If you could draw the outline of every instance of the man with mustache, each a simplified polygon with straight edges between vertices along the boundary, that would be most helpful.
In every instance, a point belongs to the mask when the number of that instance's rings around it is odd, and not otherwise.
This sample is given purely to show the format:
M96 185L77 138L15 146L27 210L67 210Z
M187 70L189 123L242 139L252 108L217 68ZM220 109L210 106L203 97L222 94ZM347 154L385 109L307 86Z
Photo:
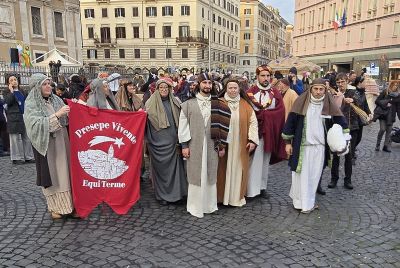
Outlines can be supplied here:
M273 74L272 68L267 65L262 65L256 68L257 79L255 84L246 92L252 102L252 106L255 111L258 123L259 137L259 145L256 149L250 167L249 178L247 188L247 197L254 197L258 195L267 199L268 197L266 190L268 177L269 165L277 163L286 158L285 147L281 134L285 120L285 109L282 96L278 89L271 85Z

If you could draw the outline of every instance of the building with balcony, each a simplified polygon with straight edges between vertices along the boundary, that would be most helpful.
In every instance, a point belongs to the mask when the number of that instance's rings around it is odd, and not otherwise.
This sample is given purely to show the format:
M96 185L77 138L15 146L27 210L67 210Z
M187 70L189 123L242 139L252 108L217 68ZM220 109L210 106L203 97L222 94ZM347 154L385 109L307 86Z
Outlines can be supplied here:
M27 48L32 60L55 48L65 53L71 57L81 61L81 30L80 19L79 0L33 0L25 1L7 0L0 3L0 63L6 64L13 63L18 63L18 48Z
M375 78L382 80L387 79L389 60L400 58L400 3L396 0L375 0L371 1L357 0L350 1L334 0L314 0L306 1L296 0L295 7L295 22L293 42L293 51L296 56L303 57L322 66L325 70L333 68L340 72L347 72L352 69L359 73L363 67L374 67ZM337 29L333 28L336 23Z
M83 41L82 53L85 64L114 65L120 65L139 70L155 68L167 70L171 72L187 69L196 72L207 69L225 71L237 69L239 50L239 0L190 0L183 2L175 0L121 0L117 1L103 0L81 0L81 17Z
M271 6L265 5L259 0L240 0L240 18L241 22L240 39L240 51L238 72L250 77L254 77L256 67L262 64L266 64L273 59L286 55L286 26L289 24L279 15L279 11Z

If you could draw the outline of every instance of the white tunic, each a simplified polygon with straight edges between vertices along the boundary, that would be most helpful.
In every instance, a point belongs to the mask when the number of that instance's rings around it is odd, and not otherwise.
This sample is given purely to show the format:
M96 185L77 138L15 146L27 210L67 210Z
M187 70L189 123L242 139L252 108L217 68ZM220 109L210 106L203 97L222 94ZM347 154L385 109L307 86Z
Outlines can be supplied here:
M200 186L189 184L188 186L187 207L187 211L194 216L201 218L204 216L204 213L211 213L218 210L217 203L217 190L216 183L210 184L207 178L207 140L204 136L202 155L201 181ZM180 115L178 131L179 142L181 143L189 141L191 139L188 121L184 113L181 111ZM211 97L204 97L200 94L197 94L197 100L204 120L204 124L206 127L209 119L210 121L211 109Z
M231 111L231 115L228 139L229 144L228 146L228 150L225 186L223 205L242 206L247 203L244 198L240 199L243 167L241 158L240 137L240 111L239 104L240 96L236 102L228 102L228 105ZM248 133L248 139L257 144L259 144L257 119L253 110L252 112ZM230 100L229 96L225 95L225 99Z
M319 102L311 102L308 108L307 113L305 118L306 136L304 147L301 170L301 173L292 172L292 183L289 195L292 198L294 207L303 211L311 210L315 204L316 190L322 173L325 155L325 140L323 120L321 113L323 106L323 101Z
M261 190L266 190L269 173L269 164L271 156L271 152L264 152L264 142L263 138L260 138L259 143L251 159L251 162L249 170L249 176L246 197L254 197L260 194ZM261 94L264 90L261 90L255 94L254 93L254 98L259 101L261 105L265 105L270 99L269 93ZM272 109L276 108L276 100L274 97L271 104L267 109ZM253 109L256 111L260 110L253 104ZM269 85L266 89L270 89ZM260 88L260 85L257 86Z

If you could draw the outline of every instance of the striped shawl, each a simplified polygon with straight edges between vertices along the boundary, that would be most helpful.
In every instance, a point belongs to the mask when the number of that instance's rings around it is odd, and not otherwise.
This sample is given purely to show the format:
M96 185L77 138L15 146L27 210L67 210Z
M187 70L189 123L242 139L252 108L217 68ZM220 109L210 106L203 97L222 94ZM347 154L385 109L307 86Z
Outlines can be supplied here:
M214 147L217 151L221 149L226 147L229 130L231 113L229 107L225 101L221 99L214 95L212 95L211 98L211 137L215 143L215 147Z

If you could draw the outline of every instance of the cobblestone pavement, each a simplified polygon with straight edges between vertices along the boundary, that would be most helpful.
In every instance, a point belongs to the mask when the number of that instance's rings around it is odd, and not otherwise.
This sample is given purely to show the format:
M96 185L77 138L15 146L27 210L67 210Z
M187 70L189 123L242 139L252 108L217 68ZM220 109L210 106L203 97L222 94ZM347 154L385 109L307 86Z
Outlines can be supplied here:
M0 158L0 267L9 267L200 267L356 267L400 267L400 190L399 184L400 172L400 144L393 144L393 153L375 152L374 147L377 128L376 124L365 129L363 141L360 145L353 181L355 189L351 191L344 189L342 179L336 189L327 189L327 195L317 197L320 209L308 215L298 213L292 206L288 195L290 184L290 174L285 162L272 167L268 188L270 200L256 198L242 208L220 207L217 213L198 219L189 215L183 204L160 206L153 197L150 182L142 184L142 198L125 217L116 215L106 206L100 206L85 220L70 219L54 221L50 219L40 188L35 186L35 167L31 164L12 166L8 158ZM326 169L323 184L325 189L330 177Z

